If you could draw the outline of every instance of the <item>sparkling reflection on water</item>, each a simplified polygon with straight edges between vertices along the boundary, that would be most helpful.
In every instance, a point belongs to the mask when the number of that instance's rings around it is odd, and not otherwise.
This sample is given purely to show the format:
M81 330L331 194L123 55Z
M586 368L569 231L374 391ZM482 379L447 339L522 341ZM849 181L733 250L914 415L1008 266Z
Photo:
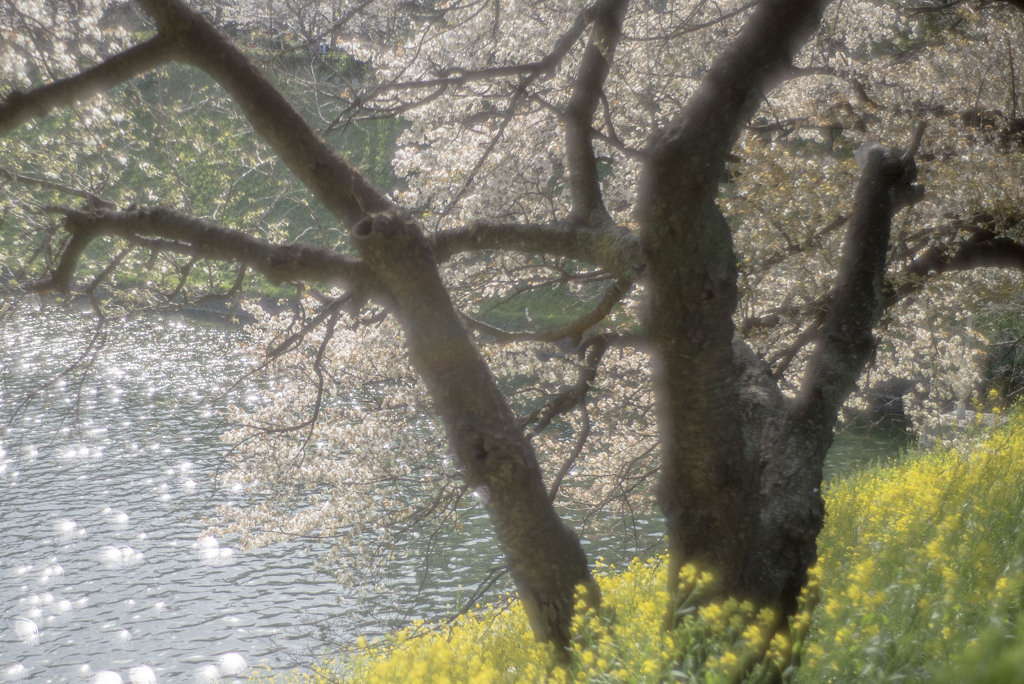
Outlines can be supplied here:
M242 671L238 663L283 665L312 646L317 618L357 615L362 609L329 578L314 577L312 554L299 543L242 553L227 540L201 538L201 518L216 504L238 494L216 489L212 478L223 458L222 427L215 407L224 405L226 385L244 375L240 331L166 317L142 320L117 328L84 375L75 371L22 404L23 399L88 349L95 327L89 316L47 306L44 311L22 312L0 326L0 590L0 681L184 681L216 673L226 680Z
M405 618L438 616L467 596L498 558L480 509L468 513L464 533L447 538L454 549L427 591L419 591L419 570L413 564L397 565L384 587L357 593L313 572L315 549L296 542L243 553L228 539L203 538L201 520L215 506L245 493L215 488L212 477L224 465L223 424L216 411L228 401L256 401L252 386L228 387L245 376L244 335L235 328L164 316L142 319L112 330L105 346L89 362L47 387L44 383L89 350L95 327L90 315L39 304L0 323L0 681L76 682L229 681L245 663L281 668L312 660L310 652L320 644L324 619L343 634L383 632ZM840 437L829 467L841 469L898 452L891 438L867 434L862 438ZM621 533L629 548L660 547L662 528L656 520L641 520L638 527ZM583 542L589 555L622 562L622 542L611 537Z
M0 580L0 681L103 682L229 680L239 669L239 656L250 666L264 664L274 669L311 663L324 640L384 633L416 618L440 618L468 599L500 560L483 509L468 497L458 528L444 533L445 555L432 557L429 577L422 560L425 548L437 555L436 542L414 530L380 577L358 588L345 588L314 572L315 556L324 549L295 541L243 553L228 540L203 537L202 519L218 505L246 495L237 486L215 487L214 475L224 467L223 421L217 411L231 400L245 404L260 400L253 383L245 380L244 334L234 327L165 316L140 319L111 329L104 345L92 356L95 325L91 315L41 303L0 321ZM588 555L618 562L661 540L661 525L642 519L633 527L583 543ZM73 366L74 370L48 385L56 373Z

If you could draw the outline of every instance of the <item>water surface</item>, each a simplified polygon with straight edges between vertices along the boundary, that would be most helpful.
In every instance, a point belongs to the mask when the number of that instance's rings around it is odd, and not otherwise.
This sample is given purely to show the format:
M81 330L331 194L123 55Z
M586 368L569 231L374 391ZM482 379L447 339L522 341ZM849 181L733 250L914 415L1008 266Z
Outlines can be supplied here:
M147 665L159 681L179 681L232 670L238 654L250 665L286 666L315 646L319 619L364 621L369 610L330 578L313 575L314 549L303 543L283 544L252 552L240 552L228 540L202 539L202 518L217 504L242 494L214 486L214 473L223 465L222 422L216 410L230 398L246 402L246 360L239 350L243 333L232 328L165 316L142 319L111 329L105 345L79 369L47 387L44 383L90 348L96 328L91 316L47 305L0 326L0 607L0 682L26 676L40 682L89 681L105 670L144 680Z
M385 632L407 619L441 616L466 598L500 559L481 510L467 511L464 530L448 539L454 550L426 587L416 562L396 563L381 582L348 589L314 572L317 544L298 541L243 553L228 539L203 538L203 519L217 505L245 496L238 488L215 486L214 477L225 465L221 406L259 401L244 347L245 335L238 327L159 314L108 328L100 340L92 314L38 301L0 323L0 598L0 681L108 682L116 672L124 681L202 681L238 670L238 658L277 669L310 663L326 639ZM876 460L899 451L890 434L853 432L839 437L827 464L829 479L865 460ZM662 526L652 517L615 538L583 541L588 554L620 562L623 548L658 547ZM408 547L408 557L415 560L419 549Z

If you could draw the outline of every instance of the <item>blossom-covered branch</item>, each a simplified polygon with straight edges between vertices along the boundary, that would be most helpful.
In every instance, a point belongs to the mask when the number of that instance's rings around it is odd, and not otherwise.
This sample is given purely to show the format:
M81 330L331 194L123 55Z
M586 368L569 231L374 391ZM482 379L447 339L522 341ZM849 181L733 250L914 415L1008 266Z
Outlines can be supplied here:
M151 249L207 259L238 263L264 275L273 282L302 281L357 289L365 293L379 294L383 292L380 283L361 261L322 248L299 244L274 244L241 231L227 228L208 220L193 217L167 207L129 209L124 211L87 211L64 208L52 209L65 216L65 227L72 236L51 279L37 285L36 289L66 290L82 253L91 241L103 236L113 236Z
M158 35L148 40L113 56L93 67L73 76L43 85L26 92L15 90L10 91L0 105L0 134L6 133L32 118L46 115L56 108L69 106L80 100L84 100L168 62L178 56L175 45L164 36Z
M206 71L228 92L243 111L249 123L270 145L303 184L344 224L352 225L371 214L392 208L392 203L320 137L284 96L252 63L237 47L193 10L178 0L139 0L139 4L156 19L160 33L175 44L179 58Z
M607 217L601 193L598 170L591 138L593 120L602 96L602 88L609 71L621 32L623 19L628 5L627 0L604 0L596 5L591 39L583 53L573 91L565 111L566 131L566 155L573 201L572 212L575 217Z
M570 219L548 223L506 223L482 221L435 233L431 237L432 248L438 262L444 262L459 253L486 250L502 250L567 257L603 268L616 277L628 280L638 280L645 268L645 260L638 235L623 226L607 223L596 226Z

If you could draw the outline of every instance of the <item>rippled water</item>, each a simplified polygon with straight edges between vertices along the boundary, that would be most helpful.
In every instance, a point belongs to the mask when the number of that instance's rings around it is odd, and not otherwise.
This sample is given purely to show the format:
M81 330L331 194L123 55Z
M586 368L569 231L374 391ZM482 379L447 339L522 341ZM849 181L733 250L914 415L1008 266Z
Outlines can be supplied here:
M314 577L311 553L297 543L242 553L225 540L201 539L201 518L213 505L236 493L215 490L212 477L224 455L219 439L223 426L214 409L225 402L226 384L244 376L245 366L237 350L241 333L232 329L166 317L140 320L115 330L84 376L74 373L36 394L27 405L21 401L88 348L95 326L89 316L49 307L6 321L0 331L0 681L24 678L39 682L115 681L114 672L124 681L182 681L240 672L240 660L280 667L315 645L317 619L336 616L352 621L367 611L330 579Z
M103 347L91 356L95 325L91 315L38 302L0 324L0 681L115 683L229 680L245 664L282 668L312 661L311 654L324 639L323 625L347 635L385 631L404 618L437 616L465 597L498 559L483 513L467 514L463 532L448 539L454 550L426 592L415 564L396 565L385 586L355 592L313 572L316 549L295 542L242 553L230 541L202 537L202 518L216 505L243 493L215 488L212 477L223 465L225 448L219 439L225 427L216 410L228 401L255 401L244 355L238 353L245 336L235 327L165 316L140 319L111 329ZM891 439L869 435L856 441L840 437L830 468L895 453ZM661 525L652 520L627 533L632 548L659 545ZM620 560L615 539L584 541L588 554ZM85 354L87 362L50 385L45 383Z
M258 401L241 348L245 338L239 328L177 317L154 316L111 327L99 341L92 314L38 301L0 321L0 598L0 681L83 682L106 684L121 682L229 681L241 663L278 669L311 663L325 640L383 633L411 619L440 617L467 599L500 559L481 507L462 510L460 530L445 535L448 556L434 557L435 569L425 584L420 547L433 543L413 532L400 550L409 560L387 565L387 574L362 587L347 588L313 571L319 549L306 543L282 543L254 551L240 551L227 539L202 538L202 520L216 505L243 496L245 492L215 486L214 475L224 466L225 446L219 439L226 426L217 411L229 402ZM583 541L588 554L619 562L625 548L658 544L661 534L658 523L641 521L621 537Z

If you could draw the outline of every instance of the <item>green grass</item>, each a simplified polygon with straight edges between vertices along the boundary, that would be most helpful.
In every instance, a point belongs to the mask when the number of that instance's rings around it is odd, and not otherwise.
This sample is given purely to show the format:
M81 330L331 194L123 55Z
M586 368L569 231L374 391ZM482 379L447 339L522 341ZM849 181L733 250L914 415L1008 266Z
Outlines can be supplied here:
M821 558L788 635L771 632L772 615L736 601L686 608L680 628L668 633L660 629L666 577L662 559L636 560L626 568L598 567L604 603L596 612L580 604L570 665L557 667L549 649L532 641L522 610L483 607L446 627L415 624L389 638L357 647L315 667L312 673L254 674L255 681L356 682L712 682L759 681L781 672L786 682L1024 682L1024 626L1017 625L1024 584L1024 415L1016 411L1008 423L967 454L941 450L907 456L900 463L873 467L839 480L826 493L828 519L820 540ZM695 603L707 578L688 567L683 578Z

